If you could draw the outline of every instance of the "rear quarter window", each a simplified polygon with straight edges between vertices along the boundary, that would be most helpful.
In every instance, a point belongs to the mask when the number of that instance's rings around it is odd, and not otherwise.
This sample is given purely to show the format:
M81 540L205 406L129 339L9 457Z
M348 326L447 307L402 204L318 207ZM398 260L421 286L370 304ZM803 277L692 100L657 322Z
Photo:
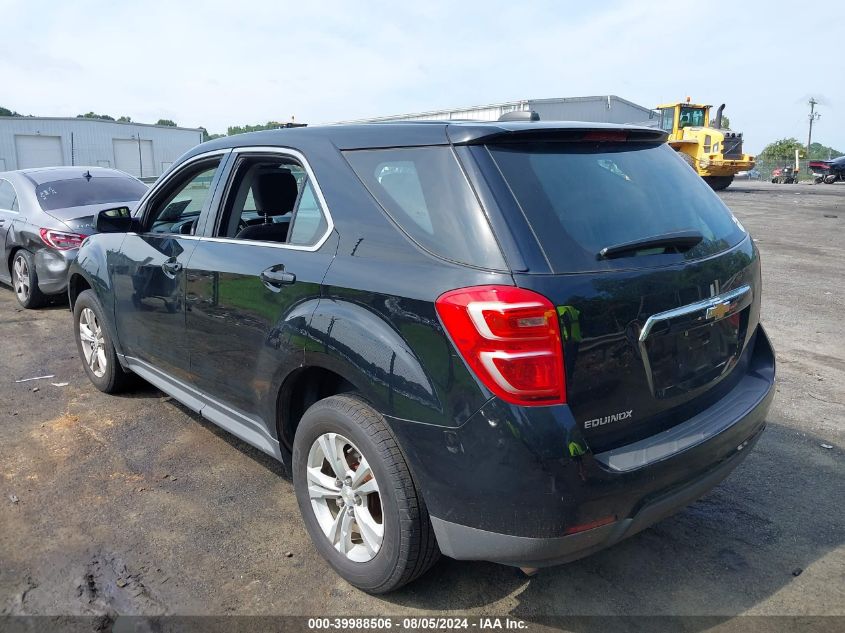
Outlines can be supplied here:
M345 157L365 186L398 227L421 247L435 255L456 262L489 269L504 270L506 266L485 215L450 146L346 151Z
M746 234L731 212L710 188L668 145L630 142L606 143L577 143L550 142L489 145L489 151L532 228L554 272L583 272L603 269L656 267L704 257L726 250L742 241ZM668 233L694 231L703 234L702 242L684 252L644 251L617 259L603 260L596 255L604 248Z

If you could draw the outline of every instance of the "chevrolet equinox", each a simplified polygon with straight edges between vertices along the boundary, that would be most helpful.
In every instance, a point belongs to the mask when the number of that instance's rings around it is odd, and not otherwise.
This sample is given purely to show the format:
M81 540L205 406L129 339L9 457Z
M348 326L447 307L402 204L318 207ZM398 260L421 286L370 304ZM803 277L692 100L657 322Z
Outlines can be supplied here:
M137 208L116 207L100 212L70 271L69 291L80 358L92 383L105 393L120 390L135 373L219 426L283 462L290 471L304 524L319 552L348 583L374 594L395 589L425 573L442 553L455 559L492 561L527 569L564 563L617 543L699 498L737 467L761 434L774 390L774 354L760 322L761 278L759 252L739 220L667 144L662 130L585 123L506 121L343 125L260 132L213 140L187 153L144 195Z

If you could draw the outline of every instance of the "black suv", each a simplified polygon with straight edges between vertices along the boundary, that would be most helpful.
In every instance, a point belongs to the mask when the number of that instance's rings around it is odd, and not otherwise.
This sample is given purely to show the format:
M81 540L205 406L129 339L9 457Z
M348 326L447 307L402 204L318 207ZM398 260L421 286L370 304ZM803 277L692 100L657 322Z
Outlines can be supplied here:
M106 393L124 387L130 372L139 375L200 414L289 466L305 524L320 554L349 582L369 592L389 592L424 573L441 553L458 559L487 560L525 568L563 563L616 543L703 495L736 467L763 430L775 375L773 351L759 321L761 285L759 253L744 228L706 184L673 152L660 130L596 124L528 122L478 123L427 122L316 127L246 134L205 143L187 154L145 195L134 214L122 207L101 212L70 273L69 290L80 356L93 383Z

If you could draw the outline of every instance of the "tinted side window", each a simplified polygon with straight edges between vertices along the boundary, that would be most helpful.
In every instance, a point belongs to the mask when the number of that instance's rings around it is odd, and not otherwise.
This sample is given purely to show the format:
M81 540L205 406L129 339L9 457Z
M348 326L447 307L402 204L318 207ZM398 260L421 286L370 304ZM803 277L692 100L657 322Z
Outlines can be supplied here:
M290 233L288 241L292 244L299 245L313 245L323 236L328 226L326 218L319 204L313 187L310 181L306 181L304 189L301 194L294 218L294 223Z
M360 179L391 218L412 240L431 253L450 260L490 269L506 269L505 263L486 217L450 147L420 147L412 148L349 151L344 155Z
M12 185L7 180L0 180L0 209L7 210L16 210L16 194Z
M201 212L211 194L211 185L221 159L215 159L189 169L186 173L184 180L170 188L163 198L154 200L146 219L146 224L148 232L159 233L192 234Z

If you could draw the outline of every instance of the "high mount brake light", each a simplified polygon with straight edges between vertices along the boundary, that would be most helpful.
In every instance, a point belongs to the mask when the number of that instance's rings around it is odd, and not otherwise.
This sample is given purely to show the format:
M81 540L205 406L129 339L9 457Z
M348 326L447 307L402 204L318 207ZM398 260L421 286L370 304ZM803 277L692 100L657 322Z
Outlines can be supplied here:
M44 243L53 248L59 250L69 250L79 248L86 236L77 234L49 229L45 228L41 228L39 232Z
M554 305L545 297L529 290L510 286L491 286L463 288L446 292L436 300L436 309L444 326L464 359L482 383L498 397L510 403L525 406L536 406L566 403L566 394L563 355L559 323Z
M623 131L592 131L584 134L583 139L585 141L611 142L620 141L628 141L628 133Z

